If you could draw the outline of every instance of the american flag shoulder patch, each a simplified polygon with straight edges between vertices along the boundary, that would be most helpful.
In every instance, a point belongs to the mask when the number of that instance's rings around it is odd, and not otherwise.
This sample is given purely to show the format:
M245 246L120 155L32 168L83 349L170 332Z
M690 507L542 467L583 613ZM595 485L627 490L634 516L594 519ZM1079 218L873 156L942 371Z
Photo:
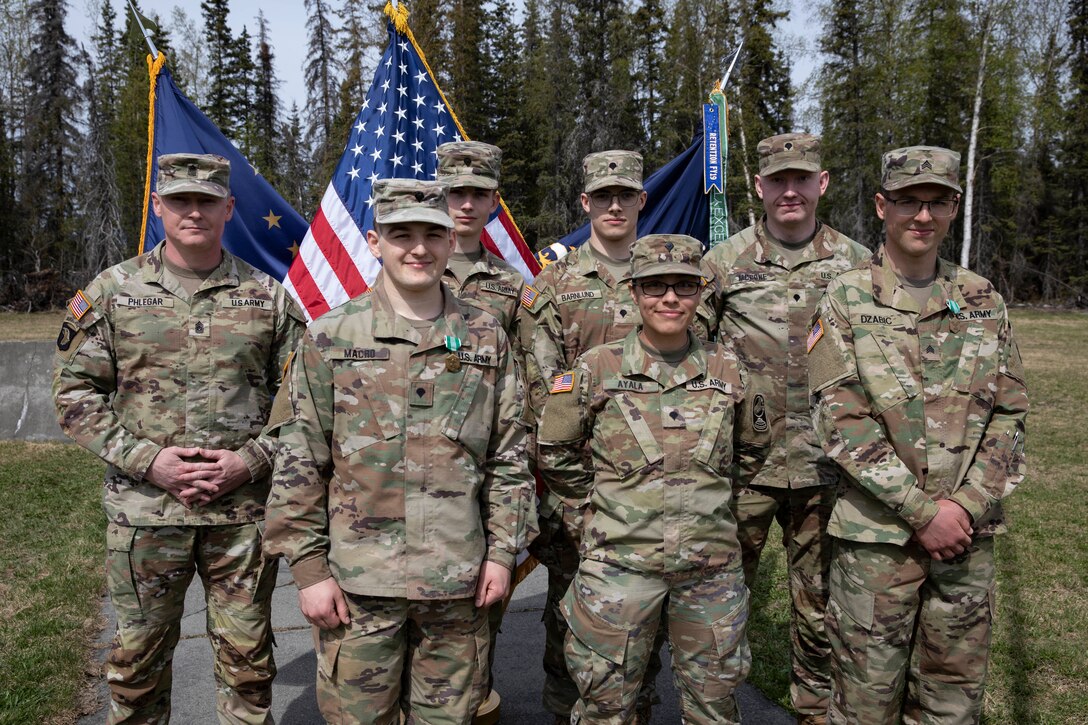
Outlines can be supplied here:
M806 345L808 353L810 353L816 344L822 337L824 333L824 327L821 319L817 318L808 336Z
M573 371L569 371L555 376L550 391L552 394L572 392L574 386L575 375Z
M522 306L528 309L532 307L538 297L539 293L536 289L529 285L525 285L521 297L521 302Z
M67 304L67 308L76 320L80 320L91 308L91 304L84 294L83 290L78 290L76 294L71 298Z

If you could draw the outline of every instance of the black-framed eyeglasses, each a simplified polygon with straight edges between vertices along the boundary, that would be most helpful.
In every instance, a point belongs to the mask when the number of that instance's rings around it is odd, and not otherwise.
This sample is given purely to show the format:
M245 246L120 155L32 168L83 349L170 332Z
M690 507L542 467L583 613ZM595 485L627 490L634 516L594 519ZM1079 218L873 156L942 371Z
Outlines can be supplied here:
M641 192L633 189L629 189L614 193L606 190L594 191L588 195L592 206L598 209L606 209L612 206L613 199L617 199L621 207L628 208L635 206L637 203Z
M959 203L957 198L924 201L910 197L895 199L885 196L885 200L890 204L897 215L911 217L915 216L920 213L923 206L928 207L931 216L935 218L947 218L953 216Z
M700 280L686 279L670 284L657 280L649 280L635 283L637 288L645 295L651 297L662 297L671 289L677 297L689 297L697 295L703 286Z

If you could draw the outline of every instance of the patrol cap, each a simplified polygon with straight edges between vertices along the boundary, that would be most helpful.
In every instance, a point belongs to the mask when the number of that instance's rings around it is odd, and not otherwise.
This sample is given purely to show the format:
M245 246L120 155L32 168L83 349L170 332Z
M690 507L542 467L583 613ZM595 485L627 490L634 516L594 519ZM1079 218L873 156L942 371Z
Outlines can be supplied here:
M451 188L460 187L473 187L491 190L497 189L499 185L502 150L488 143L469 141L444 143L437 148L438 158L437 178Z
M222 156L210 154L176 153L160 155L158 159L158 172L156 182L156 193L160 196L188 193L199 193L221 198L230 197L230 162Z
M945 148L929 146L912 146L893 150L885 153L882 158L882 177L881 188L890 191L922 184L937 184L962 193L959 183L960 154Z
M447 186L442 182L400 178L391 178L374 181L375 212L374 223L387 224L407 222L423 222L436 224L448 228L453 228L454 224L448 213L447 198Z
M816 172L822 171L820 152L820 137L805 133L788 133L772 136L761 140L757 146L759 161L759 175L768 176L781 171L791 169Z
M588 154L583 160L584 192L588 194L599 189L611 186L626 187L642 191L643 161L641 154L633 151L619 150L610 150Z
M675 274L703 277L703 273L699 266L703 253L702 242L690 236L679 234L652 234L640 238L631 245L631 280L660 275Z

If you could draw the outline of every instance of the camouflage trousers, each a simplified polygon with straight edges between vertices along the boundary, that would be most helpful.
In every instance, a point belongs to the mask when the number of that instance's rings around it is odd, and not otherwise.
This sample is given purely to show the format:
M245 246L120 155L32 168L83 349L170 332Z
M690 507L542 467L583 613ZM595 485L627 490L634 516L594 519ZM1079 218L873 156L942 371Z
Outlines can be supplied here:
M697 570L681 575L652 575L585 558L561 605L569 627L565 651L568 666L581 692L570 722L623 724L634 722L638 692L665 612L674 678L679 694L684 723L740 723L734 691L746 677L751 664L746 635L748 592L738 568L715 571Z
M173 652L179 640L185 593L197 571L206 592L208 637L215 657L214 674L217 686L217 713L221 723L271 723L272 682L276 672L272 651L273 639L270 621L271 596L275 585L277 561L265 559L261 553L261 531L258 523L217 526L167 527L132 527L110 524L107 530L107 580L112 603L117 616L117 630L107 661L107 679L111 694L107 723L165 723L169 720Z
M760 558L772 524L776 519L783 532L783 545L786 550L791 600L791 700L794 709L801 715L822 715L827 712L830 690L830 650L825 627L825 616L828 593L827 580L831 556L831 539L826 532L835 497L835 485L824 485L797 489L762 487L748 487L735 492L732 505L742 551L745 581L752 587L756 579Z
M472 599L418 601L399 598L363 596L345 592L351 623L319 633L317 697L321 713L329 723L367 723L396 725L403 711L409 724L468 724L484 698L489 641L487 610L476 607Z
M561 609L561 603L577 572L580 558L574 532L581 531L581 512L561 502L552 494L545 492L540 505L539 534L529 547L531 553L546 567L548 574L548 587L542 620L545 626L545 633L543 706L547 711L564 717L570 713L579 697L578 689L568 670L563 650L568 628ZM656 691L656 678L662 667L660 649L664 639L663 626L654 645L643 686L639 693L638 709L645 709L661 701Z
M829 723L851 723L964 724L980 722L990 643L995 572L992 537L974 540L967 554L951 562L934 561L920 546L912 542L902 546L836 540L830 579L828 628L832 649L832 689Z

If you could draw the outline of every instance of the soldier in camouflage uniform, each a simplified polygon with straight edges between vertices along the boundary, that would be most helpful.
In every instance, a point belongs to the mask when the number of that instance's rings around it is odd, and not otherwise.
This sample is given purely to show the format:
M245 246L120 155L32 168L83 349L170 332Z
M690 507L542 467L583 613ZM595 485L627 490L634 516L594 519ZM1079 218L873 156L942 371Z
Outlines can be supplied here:
M824 723L829 693L829 646L824 626L831 545L826 531L840 471L824 454L813 429L808 399L807 361L804 344L814 310L829 280L869 258L871 252L817 219L817 206L828 185L828 172L822 169L819 137L791 132L764 139L758 145L760 169L754 184L765 210L762 220L711 249L703 263L720 282L718 339L731 341L750 373L764 383L768 395L753 406L758 427L770 429L774 443L767 464L749 485L735 492L733 508L743 553L746 582L753 587L761 553L775 519L782 529L789 570L792 660L791 699L800 723Z
M443 275L443 282L459 299L489 312L499 320L509 339L519 374L524 368L522 361L523 353L517 333L518 312L524 281L521 273L482 246L481 236L491 214L498 208L500 171L502 151L498 147L480 142L462 141L442 144L438 148L438 180L448 185L449 212L454 224L455 246ZM494 721L498 719L499 695L491 691L493 680L491 672L495 657L496 643L505 608L500 604L489 608L490 644L486 688L488 695L481 707L480 717Z
M692 723L739 723L733 691L748 673L750 658L745 635L748 596L742 574L740 548L730 507L733 477L749 480L764 459L770 433L757 427L747 372L729 347L698 340L689 327L702 293L701 242L685 235L650 235L634 245L629 280L642 323L622 340L592 348L553 380L539 430L539 464L552 491L572 507L584 511L579 570L561 603L569 629L564 652L581 694L570 722L625 724L634 720L637 698L664 611L684 721Z
M401 711L418 723L468 723L483 698L488 646L487 607L501 601L508 588L516 553L524 547L535 511L525 453L519 387L508 339L496 317L461 302L440 282L453 243L444 184L392 178L375 183L375 229L367 233L369 248L384 265L370 292L326 313L310 326L292 362L268 430L282 441L268 503L267 552L286 556L299 589L300 609L320 630L317 690L321 711L330 722L396 723Z
M172 154L160 157L154 208L163 221L166 240L151 251L106 270L71 300L57 343L54 394L61 426L74 440L109 463L105 483L108 588L117 617L117 632L107 660L107 679L112 693L107 722L165 723L170 715L171 658L179 637L185 592L197 570L206 592L208 636L214 652L218 715L222 723L270 723L271 684L275 673L269 617L276 566L261 555L261 529L274 449L270 441L260 438L285 364L303 331L303 316L277 281L221 249L221 236L234 208L229 189L229 161L214 155Z
M524 290L520 323L530 404L530 418L537 420L547 397L550 382L556 374L569 370L578 356L594 346L623 339L638 325L638 311L628 286L630 247L637 237L638 214L647 199L642 187L642 156L632 151L615 150L589 154L583 161L584 187L580 203L590 218L590 240L546 268ZM546 478L540 513L540 535L531 551L549 571L548 594L543 617L546 631L544 707L564 723L579 693L567 670L562 651L566 628L559 606L578 566L577 545L571 536L581 528L577 512L564 505L562 498L548 491ZM662 664L655 648L640 702L640 716L648 720L649 709L656 698L653 679ZM710 320L700 318L695 324L700 339L709 339Z
M1005 529L1001 502L1024 477L1023 443L1028 403L1022 365L1004 302L990 282L937 256L957 212L960 155L944 148L916 146L884 154L882 188L876 196L876 212L885 222L885 243L871 260L829 284L807 341L814 421L827 454L844 469L849 479L832 513L828 531L836 538L831 571L827 626L832 647L832 689L829 719L832 723L972 723L980 720L994 605L994 535Z

